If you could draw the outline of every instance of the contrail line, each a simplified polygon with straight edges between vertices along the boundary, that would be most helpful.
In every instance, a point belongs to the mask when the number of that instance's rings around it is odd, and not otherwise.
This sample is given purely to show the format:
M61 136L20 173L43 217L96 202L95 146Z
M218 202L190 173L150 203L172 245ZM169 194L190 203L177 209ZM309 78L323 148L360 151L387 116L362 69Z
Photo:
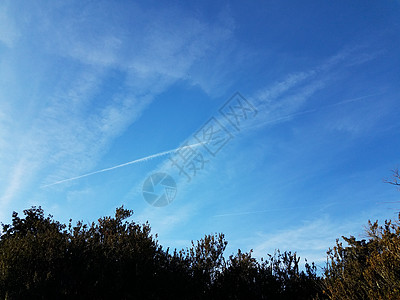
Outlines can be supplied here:
M119 168L137 163L146 161L151 159L169 154L178 150L180 150L192 147L197 147L203 144L204 143L196 143L198 144L194 144L176 148L174 149L162 152L148 156L121 164L111 167L95 171L78 176L66 179L61 180L50 184L48 184L41 186L41 188L45 188L51 186L71 181L90 176L96 174L108 171Z
M155 154L142 158L125 163L111 167L92 172L78 176L62 180L49 184L41 186L43 188L75 180L111 170L129 165L137 163L142 162L174 152L180 149L183 149L191 147L196 147L202 145L202 143L196 143L198 144L193 144L162 152ZM262 126L268 123L273 123L282 120L300 115L308 114L312 113L331 107L335 106L339 106L345 104L362 100L366 98L372 97L378 95L384 94L384 92L379 92L381 93L377 93L354 98L323 106L319 108L291 114L282 116L272 120L269 120L260 124L256 124L255 126ZM255 127L253 126L246 127L248 128Z

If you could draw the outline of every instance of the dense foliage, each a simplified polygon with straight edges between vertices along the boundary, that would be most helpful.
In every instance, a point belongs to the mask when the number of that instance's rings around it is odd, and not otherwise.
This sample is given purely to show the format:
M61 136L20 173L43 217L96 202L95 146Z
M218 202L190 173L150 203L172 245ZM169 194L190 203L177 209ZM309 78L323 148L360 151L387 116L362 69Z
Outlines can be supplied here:
M343 238L348 244L347 248L337 240L336 246L328 252L329 263L325 271L326 278L325 283L326 291L331 299L400 299L400 229L399 222L386 221L384 226L379 226L377 221L373 223L369 222L369 228L367 232L369 236L369 241L364 240L358 241L353 237Z
M239 250L237 254L226 257L224 253L227 244L223 234L207 235L187 249L171 252L159 245L156 236L151 235L149 223L140 225L126 219L132 215L132 211L121 208L117 209L114 217L104 217L89 225L79 222L74 226L61 224L50 216L46 217L42 209L34 207L24 211L24 217L20 218L17 213L13 213L11 224L3 225L0 241L0 299L209 299L400 299L400 229L399 222L386 221L383 226L370 222L368 231L369 239L358 241L353 237L343 238L347 246L337 240L336 246L328 251L328 260L324 274L318 275L314 264L306 264L304 268L299 267L300 258L294 253L276 251L274 255L268 255L267 259L259 261L252 257L252 252L243 253Z
M196 242L192 242L192 248L170 253L169 249L164 250L150 233L150 224L139 225L124 220L132 215L132 211L127 210L122 207L117 209L114 217L104 217L89 226L78 222L76 226L60 224L50 216L45 217L42 209L34 207L24 211L25 217L20 219L17 214L13 213L12 224L3 225L3 233L0 239L0 299L308 299L322 293L314 265L306 265L305 271L299 271L299 258L290 252L278 253L259 263L248 253L239 252L225 260L224 253L227 244L223 234L208 235Z

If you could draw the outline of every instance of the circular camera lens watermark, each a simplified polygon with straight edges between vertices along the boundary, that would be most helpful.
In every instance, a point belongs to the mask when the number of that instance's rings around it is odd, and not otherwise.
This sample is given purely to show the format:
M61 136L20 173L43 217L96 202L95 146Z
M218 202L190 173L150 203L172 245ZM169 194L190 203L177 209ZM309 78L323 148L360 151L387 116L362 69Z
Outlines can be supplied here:
M165 173L154 173L146 179L143 185L142 191L145 199L150 205L157 207L162 207L167 205L171 203L174 199L176 195L177 191L176 183L173 178L169 175Z

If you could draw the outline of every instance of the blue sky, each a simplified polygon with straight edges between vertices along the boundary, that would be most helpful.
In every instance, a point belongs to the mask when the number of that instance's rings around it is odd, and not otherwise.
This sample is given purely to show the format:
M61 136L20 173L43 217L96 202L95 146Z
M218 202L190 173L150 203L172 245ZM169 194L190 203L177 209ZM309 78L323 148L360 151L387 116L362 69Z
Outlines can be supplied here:
M224 232L229 243L227 253L253 249L257 258L278 249L297 251L299 255L323 264L326 250L342 235L363 236L363 227L369 220L394 218L400 193L383 181L400 162L400 130L400 1L394 1L262 1L258 2L172 1L163 4L155 1L134 2L130 1L1 1L0 10L0 221L9 222L12 212L40 205L60 221L67 222L69 218L91 222L101 216L111 215L120 204L134 211L134 220L142 223L148 220L163 246L182 248L209 233ZM154 207L145 200L142 189L147 177L160 173L169 174L176 184L176 194L165 207ZM182 150L190 150L191 160L184 167L191 180L170 160L183 162ZM75 178L142 158L148 159L79 178ZM210 141L201 139L218 125L220 137L214 135ZM194 158L197 165L196 174L189 164Z

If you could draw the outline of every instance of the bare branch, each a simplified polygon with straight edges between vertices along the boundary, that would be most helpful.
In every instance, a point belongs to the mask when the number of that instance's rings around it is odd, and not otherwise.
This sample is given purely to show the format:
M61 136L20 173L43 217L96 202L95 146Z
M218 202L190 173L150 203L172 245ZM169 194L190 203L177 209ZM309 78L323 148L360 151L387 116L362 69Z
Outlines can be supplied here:
M400 176L399 169L397 168L393 170L392 171L392 179L390 180L384 180L385 183L388 183L396 186L400 186Z

